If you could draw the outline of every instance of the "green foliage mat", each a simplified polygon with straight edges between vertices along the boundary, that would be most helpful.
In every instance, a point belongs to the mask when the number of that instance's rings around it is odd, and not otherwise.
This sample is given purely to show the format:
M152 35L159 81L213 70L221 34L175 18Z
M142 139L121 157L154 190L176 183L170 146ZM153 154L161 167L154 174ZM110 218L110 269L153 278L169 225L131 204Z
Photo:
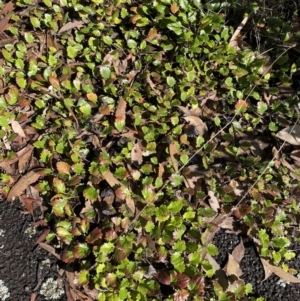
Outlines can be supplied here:
M0 3L1 62L0 67L0 140L1 194L9 201L19 198L29 213L41 210L41 217L52 229L38 240L49 243L48 249L69 267L65 274L71 285L70 293L74 299L83 297L100 300L204 300L207 292L213 300L256 300L251 294L252 287L241 279L239 264L241 252L230 254L228 267L223 272L228 285L221 285L218 276L220 269L214 259L219 250L211 241L219 228L246 234L254 241L267 275L274 273L283 279L298 283L297 272L285 262L296 255L290 248L290 236L298 233L299 161L298 89L299 75L299 25L298 8L283 1L274 3L229 1L224 3L216 1L182 0L48 1L23 0Z

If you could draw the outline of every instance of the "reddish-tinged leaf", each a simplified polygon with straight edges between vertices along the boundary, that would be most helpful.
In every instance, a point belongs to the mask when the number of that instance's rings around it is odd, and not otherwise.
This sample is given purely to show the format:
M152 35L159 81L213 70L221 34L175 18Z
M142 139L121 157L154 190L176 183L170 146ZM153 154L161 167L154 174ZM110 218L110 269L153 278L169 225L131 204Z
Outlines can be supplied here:
M20 178L19 180L12 188L9 192L7 199L9 201L13 201L14 198L19 196L22 195L25 190L26 189L27 189L29 185L36 182L43 174L43 169L35 169L37 170L32 170Z
M84 22L82 21L72 21L74 22L69 22L67 23L63 26L61 28L58 32L58 34L62 33L68 30L75 28L80 29L82 26L83 28Z
M165 285L170 285L171 281L171 280L170 276L169 271L165 270L162 270L158 271L158 272L155 277L157 280L159 282Z
M92 93L87 93L87 98L88 100L93 102L96 103L97 101L97 94L90 92Z
M200 294L204 292L205 284L205 278L202 276L195 276L191 279L190 284L191 285L197 285L197 293Z
M41 242L42 243L39 243L40 248L41 247L50 253L58 259L61 260L61 258L59 254L57 254L54 248L54 247L51 246L45 243Z
M181 289L186 288L189 283L190 279L191 278L186 275L181 273L180 273L173 275L173 276L176 281L176 285Z
M24 133L23 129L19 123L18 121L14 120L12 120L11 123L12 130L17 134L24 138L26 138L26 134Z
M183 290L180 290L174 293L174 301L182 301L187 300L188 296L189 298L189 292L187 290L181 289Z
M73 250L72 248L70 249L65 248L61 254L61 260L66 263L70 263L75 261L75 259L73 254Z
M251 212L251 206L246 204L242 204L238 206L234 211L234 215L239 219L243 218L246 215L250 212Z
M93 229L93 230L86 238L86 242L90 244L92 244L96 242L97 241L102 238L103 235L100 228L96 227L98 228Z
M74 250L74 257L79 259L84 258L88 256L90 252L90 249L87 243L79 243L75 245Z
M56 166L58 171L61 173L66 174L70 174L70 165L68 163L64 162L57 162Z
M241 99L239 100L238 100L235 106L236 112L237 114L246 112L248 106L247 102Z

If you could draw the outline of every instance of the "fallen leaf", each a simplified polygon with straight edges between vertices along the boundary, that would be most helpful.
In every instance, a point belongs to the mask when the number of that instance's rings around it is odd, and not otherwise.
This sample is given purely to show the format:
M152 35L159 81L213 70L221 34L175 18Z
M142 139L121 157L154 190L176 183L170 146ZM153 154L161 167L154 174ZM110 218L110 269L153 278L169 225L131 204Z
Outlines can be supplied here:
M239 264L234 258L231 254L228 254L228 261L224 269L226 272L228 276L233 275L237 276L238 278L242 275L242 271Z
M206 125L199 117L193 116L185 116L187 117L183 117L187 123L189 123L196 127L197 132L198 136L202 136L206 133L208 129Z
M276 137L293 145L300 145L300 125L294 125L296 126L291 126L287 127L280 131L276 134Z
M131 151L131 159L133 163L136 162L140 165L141 163L142 165L143 159L142 154L143 154L138 139L135 139L134 145Z
M42 233L37 239L35 242L35 244L37 244L41 243L45 240L47 235L50 233L50 229L48 228L49 229L45 229Z
M11 123L12 130L17 134L24 138L26 138L26 134L24 133L23 129L19 123L18 121L14 120L12 120Z
M75 28L80 29L82 27L83 27L84 22L82 21L72 21L74 22L69 22L62 26L58 32L58 34L62 33L68 30Z
M178 162L176 158L175 157L176 154L178 153L177 146L175 143L171 143L169 147L169 151L172 163L173 166L176 173L178 172Z
M125 98L120 97L119 101L118 106L115 113L116 122L121 122L119 121L125 122L125 117L126 119L125 113L126 115L126 110L127 102L123 99Z
M9 12L13 11L13 10L15 6L16 5L12 2L14 1L11 1L6 4L4 6L0 13L0 15L9 13Z
M245 250L242 239L241 239L239 244L236 246L232 252L232 255L236 262L239 264L243 258L245 253Z
M219 210L220 208L219 202L213 191L209 191L208 194L209 198L210 197L208 200L208 201L212 210L216 212L218 212L218 208Z
M60 161L62 162L57 162L56 166L58 171L59 172L63 174L70 174L70 165L68 163L64 162Z
M300 279L287 272L286 272L281 268L277 266L271 265L267 260L260 258L266 272L266 269L270 271L282 279L291 283L300 283ZM263 280L265 280L269 277L265 277L265 279Z
M60 83L58 79L54 76L50 75L49 77L49 81L52 86L57 89L61 88L60 87Z
M61 260L61 258L59 254L57 254L54 248L54 247L51 246L45 243L41 242L40 241L39 246L47 251L58 259Z
M13 201L15 197L18 197L23 194L23 193L27 187L33 183L34 183L41 177L43 173L43 169L39 169L37 170L32 170L20 178L18 181L12 188L9 192L7 199L9 201Z
M26 170L29 163L29 160L31 156L34 149L35 148L31 145L27 145L27 146L17 153L18 157L19 157L18 166L19 172L22 173Z
M135 204L134 200L130 197L126 197L126 204L133 213L135 213Z
M11 14L12 13L8 13L4 18L0 20L0 33L4 33L2 32L5 31L9 22Z

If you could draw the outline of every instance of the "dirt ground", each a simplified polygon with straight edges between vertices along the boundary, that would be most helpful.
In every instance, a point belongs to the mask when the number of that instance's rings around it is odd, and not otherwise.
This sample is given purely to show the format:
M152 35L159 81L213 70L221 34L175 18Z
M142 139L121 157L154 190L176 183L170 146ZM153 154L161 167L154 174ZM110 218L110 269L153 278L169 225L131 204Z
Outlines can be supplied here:
M63 301L67 300L63 288L57 286L57 279L60 278L57 272L57 259L34 243L36 239L43 229L37 229L35 234L34 228L30 226L32 219L31 214L23 214L23 210L21 205L17 203L10 203L3 200L0 204L0 301L30 301L36 293L36 301L52 300Z

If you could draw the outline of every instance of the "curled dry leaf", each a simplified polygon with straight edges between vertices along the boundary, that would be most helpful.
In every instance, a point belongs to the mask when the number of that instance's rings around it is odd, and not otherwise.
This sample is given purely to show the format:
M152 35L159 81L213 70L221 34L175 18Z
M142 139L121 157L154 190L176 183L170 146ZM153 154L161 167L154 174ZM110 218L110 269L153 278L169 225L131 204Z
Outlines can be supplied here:
M219 202L213 191L209 191L208 194L209 198L210 197L208 201L209 201L210 206L213 211L218 212L218 210L220 207Z
M129 196L126 196L124 192L126 189L126 187L117 179L114 176L110 171L101 172L103 177L112 188L115 189L116 196L120 199L124 200L125 199L127 205L134 214L135 211L135 203L133 199Z
M19 160L18 163L18 168L20 173L23 173L26 169L29 163L29 160L31 156L34 149L35 148L31 145L28 145L19 152L18 153Z
M12 120L11 123L12 130L17 134L24 138L26 138L26 134L25 134L23 129L19 123L18 121L14 120Z
M287 127L280 131L276 134L276 137L293 145L300 145L300 125L294 125L296 126L291 126Z
M69 22L67 23L63 26L61 28L58 32L58 34L62 33L71 29L75 28L79 29L83 26L84 22L82 21L72 21L74 22Z
M55 249L53 249L55 248L45 243L41 242L40 241L39 246L47 251L57 258L59 260L61 260L60 255L56 253Z
M133 163L136 162L140 165L141 163L142 165L143 159L142 154L143 156L142 150L140 145L140 141L139 143L138 139L135 139L133 149L132 147L131 154L131 159Z
M178 172L178 162L175 157L175 156L178 152L177 145L175 143L171 143L169 147L169 151L172 163L173 166L176 173Z
M33 183L35 183L43 174L43 169L35 169L37 170L32 170L20 178L18 181L12 188L9 192L7 199L9 201L13 201L14 198L19 196L22 195L26 188Z
M206 125L199 117L193 116L186 116L184 118L187 123L191 124L196 127L197 132L198 136L202 136L206 133L208 129Z
M300 279L287 272L286 272L281 268L277 266L272 265L266 260L261 258L261 261L264 267L264 268L266 272L266 269L270 271L282 279L291 283L300 283ZM264 280L267 279L266 276Z

